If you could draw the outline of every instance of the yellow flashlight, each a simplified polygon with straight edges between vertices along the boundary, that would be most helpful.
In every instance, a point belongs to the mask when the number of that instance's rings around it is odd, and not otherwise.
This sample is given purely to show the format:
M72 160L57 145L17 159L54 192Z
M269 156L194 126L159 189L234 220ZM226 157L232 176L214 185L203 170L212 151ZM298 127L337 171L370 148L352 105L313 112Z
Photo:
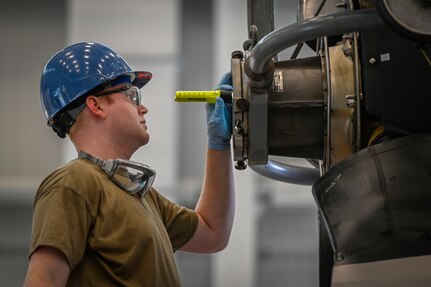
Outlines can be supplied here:
M176 92L175 101L180 102L202 102L215 103L217 97L221 97L224 101L226 103L232 103L232 93L231 91L223 90L214 90L212 91L178 91Z

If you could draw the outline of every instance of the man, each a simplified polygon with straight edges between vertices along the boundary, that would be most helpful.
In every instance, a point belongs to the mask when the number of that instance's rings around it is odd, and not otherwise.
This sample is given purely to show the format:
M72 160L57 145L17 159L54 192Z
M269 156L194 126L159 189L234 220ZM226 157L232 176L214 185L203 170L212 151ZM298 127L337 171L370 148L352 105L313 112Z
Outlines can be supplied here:
M144 164L129 161L134 152L149 141L145 116L148 111L140 99L140 89L153 77L149 72L133 71L116 52L105 46L97 43L78 43L59 52L50 59L43 72L41 83L41 101L48 123L60 137L69 136L79 154L78 158L57 169L42 182L35 197L30 259L25 286L180 286L180 281L173 254L177 250L204 253L216 252L225 248L228 242L234 217L234 196L230 146L231 126L231 116L222 100L218 99L215 105L207 105L208 139L205 176L200 198L194 211L177 205L168 200L151 187L156 172ZM230 88L230 78L228 74L221 82L223 89Z

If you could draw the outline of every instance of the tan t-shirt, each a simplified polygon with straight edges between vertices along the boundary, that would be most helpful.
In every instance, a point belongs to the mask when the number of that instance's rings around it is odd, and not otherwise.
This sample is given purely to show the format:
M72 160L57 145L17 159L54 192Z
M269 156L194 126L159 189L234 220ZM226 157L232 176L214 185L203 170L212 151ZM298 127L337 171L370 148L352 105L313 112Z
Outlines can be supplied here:
M76 159L55 171L44 180L39 188L35 198L30 256L39 246L52 246L63 252L72 270L68 282L68 286L180 286L180 281L173 253L186 243L194 234L197 224L196 212L172 203L152 188L143 199L129 194L116 186L100 168L83 159Z

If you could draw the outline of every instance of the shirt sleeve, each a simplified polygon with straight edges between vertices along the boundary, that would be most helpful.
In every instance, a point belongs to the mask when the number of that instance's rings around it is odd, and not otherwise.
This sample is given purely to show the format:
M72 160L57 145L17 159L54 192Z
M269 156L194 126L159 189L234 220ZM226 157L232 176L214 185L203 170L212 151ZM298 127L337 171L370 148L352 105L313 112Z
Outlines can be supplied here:
M196 230L198 222L198 218L195 211L182 206L180 206L169 200L161 194L153 189L151 191L151 196L155 197L161 216L165 226L170 238L172 246L174 252L181 248L185 244L189 241L194 234Z
M30 248L30 256L35 252L38 247L44 246L48 246L56 248L64 254L67 260L71 270L80 262L85 252L87 236L92 224L92 217L87 204L86 200L69 188L65 187L49 190L37 194L34 206L32 233L32 238Z

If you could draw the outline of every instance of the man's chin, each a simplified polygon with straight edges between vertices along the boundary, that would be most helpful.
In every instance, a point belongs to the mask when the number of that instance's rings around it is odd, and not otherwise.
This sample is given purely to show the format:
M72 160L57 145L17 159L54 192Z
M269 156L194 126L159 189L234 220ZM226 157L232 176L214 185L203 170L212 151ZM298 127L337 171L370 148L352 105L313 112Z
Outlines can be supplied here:
M150 139L150 137L148 133L143 139L142 144L143 145L149 144L148 143Z

